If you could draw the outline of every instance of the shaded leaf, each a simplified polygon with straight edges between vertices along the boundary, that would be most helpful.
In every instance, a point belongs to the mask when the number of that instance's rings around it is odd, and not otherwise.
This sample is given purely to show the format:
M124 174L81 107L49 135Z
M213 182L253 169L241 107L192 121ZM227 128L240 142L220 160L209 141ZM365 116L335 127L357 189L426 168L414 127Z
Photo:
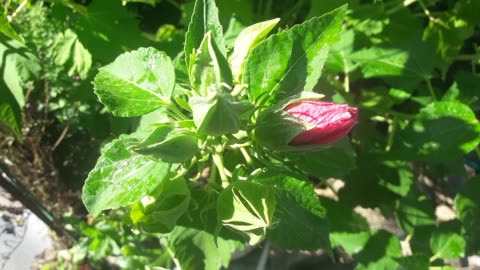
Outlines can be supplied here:
M92 57L88 51L84 47L78 39L77 35L71 29L67 29L65 32L57 34L53 46L52 44L53 55L54 61L56 65L61 66L69 66L68 75L71 76L78 74L84 80L87 76L92 64Z
M402 130L396 133L396 135L391 152L386 154L393 159L432 161L440 161L451 160L471 151L477 146L480 141L480 125L475 115L469 107L459 102L446 102L440 101L428 105L419 111L414 121L412 121Z
M460 191L455 197L455 209L458 214L458 219L462 222L462 226L464 230L463 234L466 241L466 254L472 254L477 253L480 249L480 197L477 195L480 194L480 177L478 176L468 180L464 185Z
M330 242L328 237L329 231L325 208L320 203L313 189L313 186L307 182L291 177L278 175L274 176L268 174L264 176L255 177L254 181L259 182L266 185L270 185L274 187L277 203L274 215L274 224L267 232L267 239L279 246L286 249L300 250L305 249L307 250L324 249L330 250Z
M210 188L207 185L207 189L193 189L191 195L191 203L187 214L188 218L183 219L168 236L169 245L173 252L175 259L177 259L182 269L189 270L203 269L208 270L216 270L228 266L231 256L234 251L243 247L242 242L228 233L218 232L217 213L217 193L206 191Z

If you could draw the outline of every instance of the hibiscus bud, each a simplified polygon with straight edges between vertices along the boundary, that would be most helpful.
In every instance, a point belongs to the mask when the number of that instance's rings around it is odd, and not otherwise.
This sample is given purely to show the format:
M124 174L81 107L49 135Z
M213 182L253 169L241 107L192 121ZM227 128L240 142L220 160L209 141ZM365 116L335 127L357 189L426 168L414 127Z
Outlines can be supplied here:
M338 140L347 134L350 130L357 122L357 108L350 107L347 105L328 102L324 102L307 98L291 98L265 110L259 115L255 129L255 137L260 144L272 150L283 151L308 150L321 148Z

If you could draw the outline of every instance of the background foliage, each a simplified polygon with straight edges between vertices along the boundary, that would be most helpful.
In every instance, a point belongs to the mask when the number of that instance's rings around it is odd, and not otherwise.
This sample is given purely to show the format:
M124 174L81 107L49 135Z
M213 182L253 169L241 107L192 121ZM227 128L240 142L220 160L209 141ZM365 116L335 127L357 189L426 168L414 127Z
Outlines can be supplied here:
M478 148L480 140L479 110L480 76L477 71L480 57L479 45L480 3L472 0L384 1L269 1L265 0L229 1L220 0L216 2L219 12L217 35L224 35L226 48L231 48L239 31L259 21L280 18L278 29L291 29L290 35L297 33L294 26L348 4L345 17L337 22L342 28L339 39L322 53L317 66L308 68L309 80L294 73L287 74L279 88L277 100L283 91L310 89L337 103L347 103L360 109L359 122L349 138L352 146L339 144L327 151L286 154L280 154L279 160L298 165L300 170L311 176L309 182L291 178L260 177L257 182L275 186L278 205L277 219L290 220L289 213L297 213L299 222L320 223L310 232L298 231L299 224L291 223L268 230L267 238L272 245L292 249L331 248L337 262L343 256L353 259L357 269L424 269L435 267L447 269L453 260L479 253L480 188L476 174L480 167ZM99 69L118 71L111 63L122 53L152 46L174 59L183 49L183 41L194 7L194 1L119 1L115 0L71 1L13 1L5 1L0 23L1 84L0 89L0 125L2 132L2 155L18 164L24 160L47 159L58 173L58 180L72 190L79 190L98 157L102 144L104 152L125 141L110 141L123 133L130 133L157 116L117 118L110 115L94 94L92 82ZM168 240L157 233L147 234L149 220L142 220L142 235L132 234L124 211L112 211L105 217L73 227L81 239L65 264L82 262L87 257L90 264L105 263L106 254L119 258L113 264L125 268L127 264L171 267L174 263L172 253L186 269L199 266L189 261L194 253L204 257L202 268L214 269L228 264L230 252L242 245L228 234L219 240L212 237L214 225L201 222L202 228L191 227L196 222L180 219ZM365 216L358 214L358 206L378 209L383 216L396 221L397 227L370 228ZM218 199L200 191L187 195L183 186L170 187L186 205L193 201L208 205ZM345 185L331 197L302 198L297 190L320 191L331 184L330 178L340 179ZM246 64L243 82L255 85L261 71L269 70L269 66ZM446 220L435 211L443 205L457 213L454 218ZM280 34L269 42L290 48L288 34ZM179 65L175 65L176 80L187 79L188 73ZM251 50L252 55L262 56L273 44ZM213 206L197 216L216 215ZM233 169L237 157L231 157L229 166ZM186 47L197 48L200 41ZM171 230L171 224L162 224Z

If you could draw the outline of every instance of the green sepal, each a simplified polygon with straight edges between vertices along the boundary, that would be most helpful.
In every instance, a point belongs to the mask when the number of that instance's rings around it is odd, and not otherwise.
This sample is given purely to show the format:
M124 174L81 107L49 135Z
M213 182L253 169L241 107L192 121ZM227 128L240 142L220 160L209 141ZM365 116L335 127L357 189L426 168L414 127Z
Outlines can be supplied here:
M169 163L179 163L191 160L198 151L198 139L196 133L188 129L182 128L176 128L171 125L165 124L159 126L152 131L144 140L137 144L133 145L130 149L141 155L148 156L157 160Z
M249 108L244 103L235 101L231 95L222 91L216 90L210 92L209 96L205 97L194 96L189 99L189 104L193 113L193 119L199 134L217 136L221 136L227 134L235 133L239 131L240 127L239 117L241 113Z
M316 145L308 146L294 147L287 145L291 140L301 133L314 127L310 125L302 122L283 110L284 108L293 103L305 100L316 100L322 98L323 95L310 92L304 92L304 93L290 97L279 102L273 106L269 107L260 113L257 119L254 131L256 141L262 146L275 151L295 151L314 150L326 147Z

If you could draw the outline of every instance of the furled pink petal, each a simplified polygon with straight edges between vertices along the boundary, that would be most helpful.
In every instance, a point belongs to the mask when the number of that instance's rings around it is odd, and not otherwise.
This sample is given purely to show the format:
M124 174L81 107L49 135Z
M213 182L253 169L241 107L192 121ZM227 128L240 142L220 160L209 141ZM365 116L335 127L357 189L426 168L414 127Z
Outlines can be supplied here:
M349 107L348 105L325 102L307 100L291 104L284 109L287 112L300 121L316 126L298 135L289 142L290 145L301 145L324 144L331 143L346 135L357 122L357 108Z

